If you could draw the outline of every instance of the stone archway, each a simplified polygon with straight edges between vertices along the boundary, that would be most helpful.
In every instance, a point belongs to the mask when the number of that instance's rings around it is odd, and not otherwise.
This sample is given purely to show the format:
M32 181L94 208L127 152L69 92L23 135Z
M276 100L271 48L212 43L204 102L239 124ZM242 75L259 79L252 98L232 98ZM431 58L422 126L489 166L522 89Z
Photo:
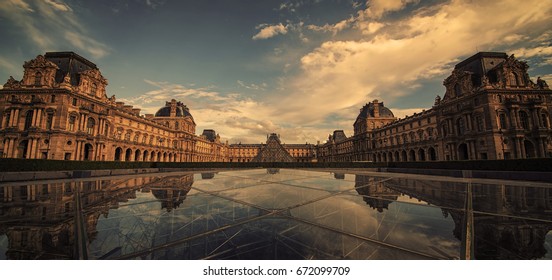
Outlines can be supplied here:
M122 152L123 154L122 148L118 147L117 147L115 151L115 155L114 160L117 161L121 161L122 159Z
M409 156L408 161L416 161L416 155L414 150L410 150L409 152Z
M468 160L469 158L468 148L466 143L463 143L458 146L458 159L461 160Z
M84 151L83 160L87 161L90 160L94 160L93 155L94 149L92 145L88 143L87 142L84 146Z
M421 148L418 151L418 160L421 161L426 161L425 152L425 150Z
M407 154L407 153L404 149L401 153L402 157L401 160L402 162L406 162L408 161Z
M525 158L532 158L536 157L536 153L535 148L532 142L528 140L524 140L525 156Z
M27 158L28 146L28 140L24 140L20 142L17 148L17 154L16 158Z
M125 153L125 161L131 161L132 151L130 148L128 148Z
M141 152L138 148L135 152L134 161L140 161L142 153Z
M436 153L435 149L432 147L431 146L428 150L429 158L430 161L435 161L437 160Z

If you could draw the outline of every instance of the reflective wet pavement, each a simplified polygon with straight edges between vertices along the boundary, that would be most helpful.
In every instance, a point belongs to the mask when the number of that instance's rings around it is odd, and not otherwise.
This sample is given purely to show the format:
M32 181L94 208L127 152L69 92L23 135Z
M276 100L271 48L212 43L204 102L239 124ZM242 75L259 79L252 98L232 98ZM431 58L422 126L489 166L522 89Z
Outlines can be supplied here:
M34 182L30 185L0 184L0 259L465 259L552 259L552 184L491 180L473 180L415 175L350 171L336 172L281 169L253 169L210 173L170 173L136 176L109 177L98 180Z

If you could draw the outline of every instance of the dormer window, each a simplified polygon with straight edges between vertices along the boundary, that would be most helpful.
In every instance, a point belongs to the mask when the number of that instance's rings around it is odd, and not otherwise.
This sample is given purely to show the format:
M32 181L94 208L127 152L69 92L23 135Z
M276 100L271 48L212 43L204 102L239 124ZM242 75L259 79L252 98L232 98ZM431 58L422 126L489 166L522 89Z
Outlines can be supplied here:
M456 83L458 84L455 84L454 89L455 94L457 97L462 96L462 89L460 85L461 84Z
M92 83L91 88L90 94L93 95L95 95L97 91L97 85L94 83Z
M36 72L35 74L35 78L34 85L36 86L40 86L42 83L42 76L41 72Z

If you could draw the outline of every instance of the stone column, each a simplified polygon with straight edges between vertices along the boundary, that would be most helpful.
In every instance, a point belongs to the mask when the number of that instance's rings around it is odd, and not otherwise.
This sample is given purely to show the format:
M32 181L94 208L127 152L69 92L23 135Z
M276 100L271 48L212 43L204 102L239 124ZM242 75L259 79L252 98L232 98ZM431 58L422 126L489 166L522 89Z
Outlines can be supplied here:
M30 159L31 153L33 146L33 139L31 139L27 141L27 146L25 158L28 159Z
M11 139L12 144L11 145L11 158L16 158L17 148L17 139L13 138L15 139Z
M75 150L75 155L74 160L80 160L80 153L81 141L76 141Z
M18 121L19 117L19 109L13 109L13 110L10 116L10 121L9 126L12 127L17 126Z
M13 157L13 151L14 139L10 138L8 138L7 144L4 149L4 157L9 158Z
M520 138L519 140L519 138L515 138L516 152L516 158L520 159L523 158L524 158L523 155L521 148Z
M546 156L546 150L545 139L543 138L539 138L538 141L539 153L539 157L541 157L545 158Z

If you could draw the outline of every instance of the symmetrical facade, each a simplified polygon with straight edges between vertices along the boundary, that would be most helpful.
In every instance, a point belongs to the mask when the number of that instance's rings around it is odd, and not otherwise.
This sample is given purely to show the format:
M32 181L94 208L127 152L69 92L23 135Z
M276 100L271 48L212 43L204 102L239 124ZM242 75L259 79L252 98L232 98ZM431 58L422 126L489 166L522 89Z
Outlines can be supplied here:
M221 142L219 135L213 129L207 129L199 136L195 134L196 124L187 106L175 100L170 101L155 114L140 115L140 109L116 101L115 96L107 97L106 88L108 83L95 64L72 52L51 52L24 63L24 78L18 82L11 76L0 91L0 157L10 158L113 161L226 162L273 161L309 162L314 161L372 161L376 162L527 158L538 157L552 157L552 130L550 120L552 112L552 92L544 80L531 81L527 72L528 64L504 53L486 52L478 53L456 65L452 73L444 82L446 90L443 98L437 96L433 107L400 120L378 99L363 106L353 125L355 135L347 137L342 130L336 130L324 144L281 144L277 134L268 135L266 144L230 144ZM275 146L282 147L276 157L266 156Z
M451 75L444 82L446 90L444 97L437 96L433 107L402 119L396 119L390 110L376 100L364 106L354 124L354 135L348 138L331 141L319 147L319 161L341 161L345 160L362 161L387 162L451 160L518 159L541 157L552 157L552 130L550 120L552 112L552 93L545 81L539 78L535 84L528 76L528 64L504 53L488 52L481 52L457 64ZM347 147L352 146L352 152L338 147Z

